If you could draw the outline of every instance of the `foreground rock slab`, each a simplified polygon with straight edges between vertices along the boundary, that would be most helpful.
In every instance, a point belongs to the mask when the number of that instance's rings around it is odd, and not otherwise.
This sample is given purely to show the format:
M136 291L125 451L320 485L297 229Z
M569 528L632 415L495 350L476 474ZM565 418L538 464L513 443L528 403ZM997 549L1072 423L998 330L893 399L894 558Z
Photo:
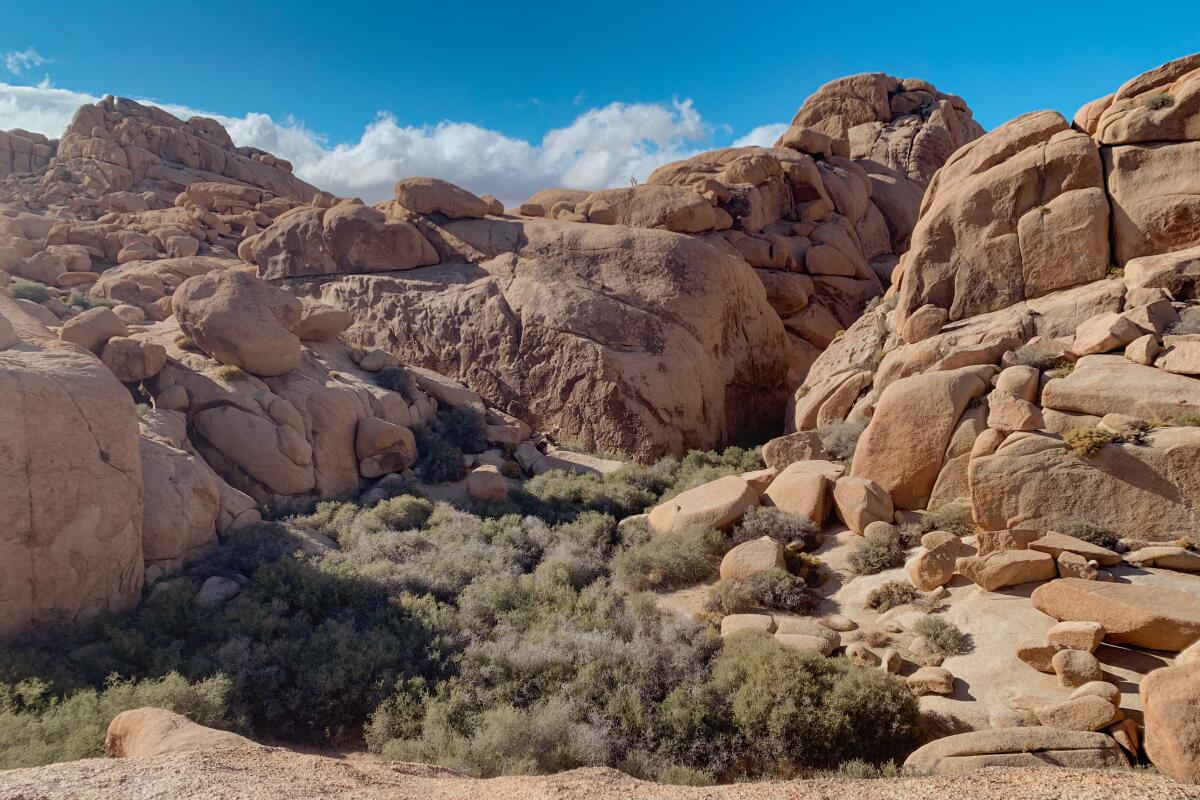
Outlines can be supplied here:
M1059 620L1084 620L1097 622L1104 626L1107 641L1169 651L1181 651L1200 639L1200 605L1194 595L1166 588L1092 581L1076 578L1062 578L1039 587L1031 594L1031 602L1035 608Z
M967 772L990 766L1019 766L1023 767L1054 766L1112 768L1128 766L1128 762L1113 739L1102 733L1064 730L1046 727L998 728L955 735L936 740L918 749L905 762L905 767L940 774Z

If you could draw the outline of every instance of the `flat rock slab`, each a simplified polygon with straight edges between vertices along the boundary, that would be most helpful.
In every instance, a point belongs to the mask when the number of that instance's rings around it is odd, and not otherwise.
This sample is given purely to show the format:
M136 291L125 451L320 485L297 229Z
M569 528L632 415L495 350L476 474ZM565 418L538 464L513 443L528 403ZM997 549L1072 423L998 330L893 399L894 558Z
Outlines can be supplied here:
M1063 578L1038 587L1030 597L1035 608L1059 620L1085 620L1099 623L1105 627L1107 641L1169 651L1180 651L1200 639L1200 605L1194 595L1172 589L1115 583L1105 583L1074 578Z
M971 771L990 766L1022 767L1055 766L1103 768L1125 767L1129 764L1113 738L1101 733L1064 730L1046 727L1019 727L1015 728L998 728L955 735L936 740L916 750L905 762L905 766L917 771L946 774Z

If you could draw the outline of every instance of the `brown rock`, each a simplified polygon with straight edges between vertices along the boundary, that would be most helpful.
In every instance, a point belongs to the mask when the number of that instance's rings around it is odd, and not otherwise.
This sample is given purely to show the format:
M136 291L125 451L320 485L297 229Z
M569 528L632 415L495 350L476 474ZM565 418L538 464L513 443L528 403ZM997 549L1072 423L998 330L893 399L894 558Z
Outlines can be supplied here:
M202 726L192 722L182 715L158 708L148 707L121 712L108 725L105 741L105 754L112 758L135 758L157 756L188 751L260 747L256 743L239 735Z
M949 538L920 554L905 566L913 585L920 591L931 591L950 582L955 573L957 559L961 546L960 540L948 534Z
M158 374L166 363L166 350L162 345L122 336L114 336L108 340L103 349L102 360L122 383L137 383Z
M775 631L775 623L771 615L743 613L724 616L721 621L721 636L727 636L746 631L766 633L770 634Z
M1030 550L1004 550L993 552L987 555L962 558L958 560L958 572L988 591L995 591L1003 587L1038 581L1053 580L1057 575L1054 559L1048 554Z
M678 529L692 525L702 525L709 528L724 529L736 523L749 508L758 506L760 492L740 476L726 476L686 491L652 509L649 513L648 522L652 530L661 532Z
M920 696L929 694L950 695L954 693L954 676L947 670L937 666L925 666L919 668L905 679L906 684L915 695Z
M1056 580L1034 590L1031 600L1035 608L1059 620L1082 620L1098 622L1105 628L1107 641L1163 650L1180 651L1200 638L1200 613L1192 595L1166 588L1101 582L1070 578Z
M1101 733L1065 730L1045 727L1019 727L1015 728L997 728L954 735L938 739L918 749L906 759L905 766L915 771L940 774L966 773L990 766L1023 767L1045 767L1048 763L1063 767L1105 769L1126 767L1128 763L1113 739Z
M1142 679L1139 688L1144 714L1144 744L1147 755L1159 771L1178 781L1195 784L1200 782L1200 662L1156 669Z
M1102 566L1113 566L1121 562L1121 556L1115 552L1083 540L1053 531L1049 531L1029 544L1029 549L1047 553L1056 558L1064 551L1075 553L1089 560L1094 560Z
M1054 645L1037 641L1029 641L1018 644L1015 653L1019 659L1038 671L1053 675L1054 671L1052 660L1055 654L1059 653L1059 648Z
M1093 653L1104 638L1105 632L1104 627L1099 623L1087 621L1065 621L1052 626L1047 633L1047 642L1059 649L1071 649Z
M775 438L763 445L762 452L763 460L769 468L783 469L795 461L818 460L827 460L828 456L816 431L806 430Z
M884 489L872 480L859 477L845 476L837 480L833 488L833 498L838 516L852 531L862 534L870 523L878 521L891 522L894 512L891 497Z
M979 531L976 535L976 548L978 555L986 555L995 551L1008 550L1027 550L1032 542L1038 539L1040 535L1039 531L1027 529L1016 529L1014 530L1005 530Z
M124 322L108 307L99 306L83 312L63 324L59 334L60 338L91 351L99 355L104 345L110 338L128 336L128 330Z
M1053 728L1077 731L1099 731L1119 721L1123 716L1119 709L1104 698L1093 695L1087 695L1040 707L1036 711L1037 719L1042 725Z
M808 468L808 462L798 461L788 465L773 479L764 493L764 501L786 512L802 515L818 526L823 525L830 513L830 480L826 475Z
M721 561L720 574L721 579L739 579L772 569L786 569L783 545L769 537L765 536L759 539L743 543L730 550Z
M394 192L397 203L415 213L424 215L433 214L440 214L450 218L476 218L485 216L490 210L489 204L480 198L446 181L434 178L416 177L402 179L395 184Z

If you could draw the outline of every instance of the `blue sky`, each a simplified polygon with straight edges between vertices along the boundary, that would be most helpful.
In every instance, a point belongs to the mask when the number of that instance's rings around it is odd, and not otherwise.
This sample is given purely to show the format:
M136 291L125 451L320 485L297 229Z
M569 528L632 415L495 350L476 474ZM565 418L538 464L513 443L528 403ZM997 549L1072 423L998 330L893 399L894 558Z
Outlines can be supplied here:
M830 78L879 69L903 77L919 77L965 97L987 129L1028 110L1051 108L1067 113L1149 67L1200 49L1200 18L1194 3L1155 3L1147 14L1128 3L995 3L974 9L965 3L738 4L697 0L687 4L639 2L569 3L555 2L354 3L154 2L123 0L108 6L74 0L0 2L0 53L36 53L0 76L8 85L50 85L82 95L116 94L150 99L240 119L262 114L281 125L304 129L325 148L358 144L384 111L399 130L430 128L444 122L466 123L540 149L548 132L568 128L590 111L612 106L662 107L677 127L654 132L653 123L634 118L651 129L649 151L671 155L729 143L759 127L786 122L807 95ZM584 172L578 183L645 167L637 161ZM21 122L20 109L0 98L0 130Z

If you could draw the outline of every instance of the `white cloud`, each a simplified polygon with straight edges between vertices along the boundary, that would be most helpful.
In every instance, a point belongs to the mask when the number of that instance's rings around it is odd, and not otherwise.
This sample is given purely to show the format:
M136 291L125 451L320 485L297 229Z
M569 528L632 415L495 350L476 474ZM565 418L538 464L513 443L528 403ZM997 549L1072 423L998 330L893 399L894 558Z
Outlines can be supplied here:
M358 196L370 203L389 198L396 179L411 176L437 176L479 193L490 192L508 204L517 203L539 189L555 186L589 189L628 185L632 177L642 181L656 166L694 154L714 131L689 100L666 103L614 103L585 111L565 127L550 130L536 143L464 122L445 122L428 126L404 126L392 114L382 113L366 127L356 142L334 144L292 119L277 121L260 112L234 118L167 103L156 103L181 118L200 114L220 120L238 146L254 146L292 161L297 176L339 196ZM59 137L80 105L98 100L93 96L52 87L46 82L36 87L0 84L0 117L8 127L21 127ZM762 126L742 139L772 143L777 133L763 132L781 126Z
M20 75L27 69L49 63L51 62L39 54L36 49L30 47L23 51L9 51L0 56L7 70L14 75Z
M759 126L753 129L748 133L734 141L731 146L739 147L744 146L754 146L771 147L789 126L787 123L776 123Z

